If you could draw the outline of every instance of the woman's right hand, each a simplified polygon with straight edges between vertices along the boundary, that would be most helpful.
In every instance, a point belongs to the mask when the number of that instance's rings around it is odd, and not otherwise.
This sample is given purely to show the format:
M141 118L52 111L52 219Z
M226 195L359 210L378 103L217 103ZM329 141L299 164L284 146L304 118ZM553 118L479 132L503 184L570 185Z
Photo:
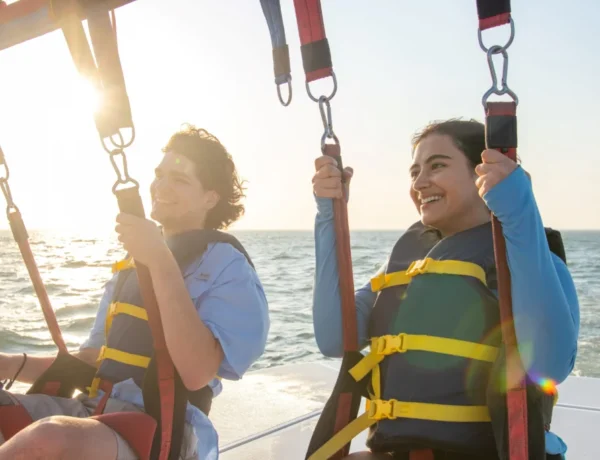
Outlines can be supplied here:
M319 157L315 161L315 173L312 179L314 193L317 197L328 198L342 198L343 195L342 190L341 173L337 165L337 161L331 156L324 155ZM353 169L347 166L344 170L346 192L353 174Z

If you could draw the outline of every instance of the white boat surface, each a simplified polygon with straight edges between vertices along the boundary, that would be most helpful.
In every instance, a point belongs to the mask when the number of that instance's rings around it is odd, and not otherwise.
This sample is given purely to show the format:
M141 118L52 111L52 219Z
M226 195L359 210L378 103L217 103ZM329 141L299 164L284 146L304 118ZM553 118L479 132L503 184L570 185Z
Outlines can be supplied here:
M210 417L220 435L220 460L304 460L308 444L322 409L331 393L339 371L339 360L324 360L317 362L286 365L248 372L241 381L226 381L221 395L214 399ZM600 444L595 442L600 432L600 379L571 376L558 387L559 399L553 415L552 430L566 442L568 447L567 460L600 460ZM353 440L350 452L367 450L365 445L367 429ZM358 414L364 411L364 400Z

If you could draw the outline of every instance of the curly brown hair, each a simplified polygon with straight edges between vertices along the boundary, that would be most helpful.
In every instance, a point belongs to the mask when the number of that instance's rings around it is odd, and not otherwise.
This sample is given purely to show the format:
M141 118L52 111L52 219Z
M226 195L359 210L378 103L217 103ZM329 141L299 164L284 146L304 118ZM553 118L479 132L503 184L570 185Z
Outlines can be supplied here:
M181 130L172 135L167 144L161 151L165 152L174 152L187 158L195 164L195 172L205 190L213 190L219 195L220 199L213 209L208 212L205 224L206 229L225 229L243 215L245 207L239 202L245 197L243 183L239 177L234 163L231 156L223 145L214 135L203 129L190 124L184 124Z

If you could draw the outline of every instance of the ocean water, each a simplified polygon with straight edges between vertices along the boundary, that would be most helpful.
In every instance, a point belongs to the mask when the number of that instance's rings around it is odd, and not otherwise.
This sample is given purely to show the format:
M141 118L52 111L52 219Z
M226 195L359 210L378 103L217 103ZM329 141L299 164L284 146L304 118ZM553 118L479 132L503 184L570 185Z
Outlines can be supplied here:
M325 359L319 352L314 341L311 310L312 287L314 274L314 245L312 231L240 231L234 233L250 253L265 289L270 306L271 328L266 353L254 364L253 369L292 363ZM114 236L94 237L54 232L39 232L31 231L30 242L68 347L74 350L85 339L93 323L104 283L111 277L111 264L122 257L123 252ZM18 249L9 231L0 231L0 352L52 353L55 349L51 340ZM563 233L570 268L576 284L581 308L581 325L578 356L574 373L581 376L600 377L600 244L600 232L567 231ZM351 234L353 261L356 285L364 283L385 260L401 231L358 231Z

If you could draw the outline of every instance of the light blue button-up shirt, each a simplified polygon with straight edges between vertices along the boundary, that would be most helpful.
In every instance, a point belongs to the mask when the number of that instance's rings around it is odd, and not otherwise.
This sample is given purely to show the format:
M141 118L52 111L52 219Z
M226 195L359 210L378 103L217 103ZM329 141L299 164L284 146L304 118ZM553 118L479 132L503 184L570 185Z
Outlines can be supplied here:
M220 343L224 352L224 359L217 374L224 379L238 380L264 352L270 324L266 296L256 273L243 254L227 243L211 243L201 257L187 268L184 274L185 283L199 316ZM192 425L198 438L198 460L218 460L218 434L208 417L197 408L188 403L185 420ZM101 348L105 343L104 333L106 316L112 297L117 277L115 276L107 283L90 336L79 348ZM130 379L114 385L111 397L130 402L143 408L143 399L141 389ZM209 384L216 397L222 390L221 380L213 379Z

